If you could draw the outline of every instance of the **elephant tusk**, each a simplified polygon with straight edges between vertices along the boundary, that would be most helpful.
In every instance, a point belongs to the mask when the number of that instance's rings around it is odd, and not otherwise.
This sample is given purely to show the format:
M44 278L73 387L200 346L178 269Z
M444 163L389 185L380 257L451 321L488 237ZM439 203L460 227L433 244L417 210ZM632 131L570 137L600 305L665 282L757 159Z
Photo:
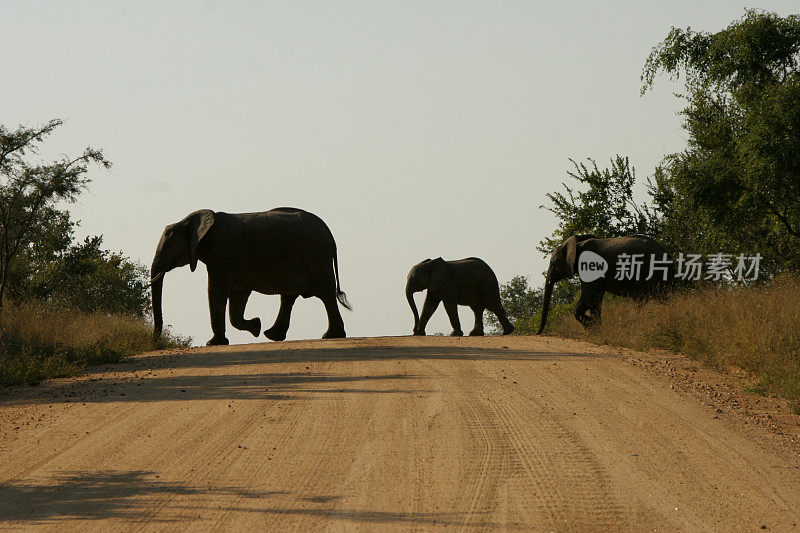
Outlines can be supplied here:
M155 276L150 279L150 283L147 285L151 285L156 282L160 280L164 276L164 272L160 272Z

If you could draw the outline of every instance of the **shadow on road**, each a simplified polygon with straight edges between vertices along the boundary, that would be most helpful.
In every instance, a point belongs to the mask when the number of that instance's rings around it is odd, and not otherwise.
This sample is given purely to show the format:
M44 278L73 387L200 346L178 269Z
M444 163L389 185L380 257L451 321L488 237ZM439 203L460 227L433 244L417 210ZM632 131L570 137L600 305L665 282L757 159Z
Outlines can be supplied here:
M201 400L286 400L311 399L325 395L349 393L361 394L415 393L423 391L401 388L385 383L415 378L420 376L391 374L368 376L330 375L305 372L288 372L284 373L248 373L208 375L187 374L148 377L139 379L113 377L85 380L53 386L41 386L35 389L28 389L10 402L19 404L63 402L84 403L182 401ZM376 386L365 387L357 385L364 382L375 382Z
M338 509L329 506L341 500L342 496L323 495L317 496L299 496L280 491L254 491L236 487L194 486L184 483L158 480L153 471L106 472L72 472L49 478L43 483L20 482L0 483L0 525L68 525L63 521L113 519L136 523L175 523L187 518L202 521L202 512L211 509L216 513L257 513L265 515L285 516L298 515L366 524L390 524L395 523L441 525L459 525L466 515L462 513L413 513ZM290 505L276 506L275 497Z
M197 503L222 495L243 498L263 498L278 492L262 493L236 488L196 488L180 483L159 481L154 473L145 471L131 471L123 472L107 471L94 473L82 472L67 473L47 479L46 484L37 484L21 482L0 483L0 521L34 523L42 523L64 518L93 520L111 518L122 518L134 520L156 520L148 516L154 499L190 495L198 497ZM169 521L169 518L159 518L158 521Z
M367 368L362 375L353 375L353 367L348 365L342 374L336 373L336 366L327 365L328 373L308 371L311 364L320 363L419 360L480 361L554 361L577 357L599 357L593 355L472 346L364 346L354 345L349 341L327 341L322 348L308 348L294 342L246 345L211 349L203 348L150 354L130 359L118 364L92 369L94 375L67 382L49 382L34 388L19 388L7 399L10 404L69 402L143 402L227 399L285 400L310 399L333 394L393 394L426 392L422 390L403 388L402 381L410 379L435 379L441 372L428 375L370 372ZM262 372L277 364L292 364L283 372Z
M487 348L472 346L461 347L455 346L352 346L339 341L327 341L325 348L295 348L292 342L244 345L207 351L203 348L197 348L181 353L168 352L127 360L128 364L134 365L138 368L162 368L211 367L246 364L303 363L402 360L447 360L538 361L550 359L556 360L571 357L591 357L586 354L513 349L505 348Z

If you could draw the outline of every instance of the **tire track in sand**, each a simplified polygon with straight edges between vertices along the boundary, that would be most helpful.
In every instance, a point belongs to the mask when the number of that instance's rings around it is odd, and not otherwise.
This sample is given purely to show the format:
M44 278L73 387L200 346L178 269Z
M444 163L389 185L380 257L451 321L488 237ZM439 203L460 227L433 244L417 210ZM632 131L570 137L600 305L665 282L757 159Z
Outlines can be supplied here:
M468 431L471 435L468 459L475 467L466 469L466 483L473 487L464 519L461 524L462 528L484 528L491 524L503 527L542 527L546 524L561 530L581 530L580 524L588 523L607 531L624 529L629 506L621 504L613 493L611 480L597 459L579 437L557 422L543 407L506 386L493 382L490 388L486 386L486 377L479 374L461 372L458 377L459 393ZM507 488L506 497L514 501L502 501L502 488ZM502 503L507 508L505 516L499 516Z

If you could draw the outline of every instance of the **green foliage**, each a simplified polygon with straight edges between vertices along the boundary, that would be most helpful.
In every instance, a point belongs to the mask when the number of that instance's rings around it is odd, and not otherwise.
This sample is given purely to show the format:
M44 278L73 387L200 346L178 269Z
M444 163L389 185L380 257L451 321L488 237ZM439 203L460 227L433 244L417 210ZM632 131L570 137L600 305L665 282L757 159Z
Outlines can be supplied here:
M534 288L530 286L528 276L516 276L508 282L500 285L500 293L503 306L510 320L515 327L515 334L535 334L540 325L544 288ZM577 299L579 292L579 285L577 281L569 280L556 286L551 299L551 317L567 312L571 313L571 306ZM502 327L493 313L486 313L486 319L490 332L494 334L502 333Z
M782 18L773 13L748 10L744 16L721 31L713 34L673 28L665 40L654 49L646 61L642 77L643 93L651 88L657 75L662 71L675 79L685 76L684 127L689 135L686 151L668 156L658 170L652 192L664 236L673 247L689 248L698 253L711 253L727 248L765 255L762 269L767 275L783 270L800 268L800 178L800 18L797 14Z
M83 242L72 245L55 260L47 263L29 277L27 296L55 303L85 312L101 311L108 313L117 313L143 317L150 311L149 282L149 274L145 267L129 260L120 253L114 253L101 248L102 236L87 237Z
M678 79L682 72L687 78L687 87L709 86L729 91L762 87L785 80L796 74L800 56L800 15L792 15L782 18L776 14L750 9L741 19L730 24L726 29L714 34L694 32L690 27L684 30L673 27L665 40L654 49L648 58L642 76L642 93L651 88L657 74L663 70Z
M628 158L618 155L611 160L611 167L600 170L594 160L588 159L590 166L570 159L574 167L574 171L567 171L568 176L578 182L583 190L578 191L570 185L563 183L566 193L554 192L546 195L553 205L544 207L556 215L559 221L559 226L551 236L541 241L537 249L545 253L549 253L571 235L590 233L598 237L609 237L649 232L655 222L653 213L647 205L639 204L634 200L633 189L636 180L635 169L631 166Z
M5 294L17 301L36 299L86 312L127 313L141 317L149 312L148 275L144 268L117 253L102 249L102 236L94 236L81 243L73 243L76 224L70 218L69 213L56 207L58 201L74 201L89 182L87 175L89 162L99 163L107 168L110 164L99 150L88 148L77 158L66 158L47 164L31 161L31 156L37 154L38 144L63 123L54 120L39 128L20 127L14 132L0 125L0 305Z
M33 227L27 237L27 245L21 247L16 258L9 267L7 275L6 294L13 300L20 300L26 298L26 290L32 277L45 270L63 254L71 245L76 224L71 220L68 212L59 210L52 207L47 207L42 210L41 221Z
M0 306L2 306L9 277L15 267L15 262L23 251L34 247L44 228L45 234L54 227L48 218L54 215L63 219L63 213L54 208L57 202L73 202L90 181L87 175L89 163L97 163L107 168L112 166L99 149L86 148L80 156L72 158L65 156L51 163L45 163L31 159L38 153L38 145L58 127L63 123L59 120L53 120L38 128L19 127L12 132L0 124ZM29 250L29 255L36 255L35 251Z

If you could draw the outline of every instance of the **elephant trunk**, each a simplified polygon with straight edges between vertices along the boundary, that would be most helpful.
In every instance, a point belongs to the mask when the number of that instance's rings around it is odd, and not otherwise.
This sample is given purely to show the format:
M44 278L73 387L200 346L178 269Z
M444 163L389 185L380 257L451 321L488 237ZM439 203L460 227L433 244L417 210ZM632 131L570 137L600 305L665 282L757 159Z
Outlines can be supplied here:
M153 341L156 342L160 337L163 327L162 304L162 294L164 273L162 271L151 276L151 285L152 303L154 323Z
M419 326L419 316L417 308L414 299L414 291L409 285L406 289L406 296L414 317L414 332L416 332Z
M550 301L554 286L555 282L552 278L551 273L548 272L548 275L546 280L544 297L543 300L542 311L540 321L540 326L537 335L541 334L545 327L550 305Z

